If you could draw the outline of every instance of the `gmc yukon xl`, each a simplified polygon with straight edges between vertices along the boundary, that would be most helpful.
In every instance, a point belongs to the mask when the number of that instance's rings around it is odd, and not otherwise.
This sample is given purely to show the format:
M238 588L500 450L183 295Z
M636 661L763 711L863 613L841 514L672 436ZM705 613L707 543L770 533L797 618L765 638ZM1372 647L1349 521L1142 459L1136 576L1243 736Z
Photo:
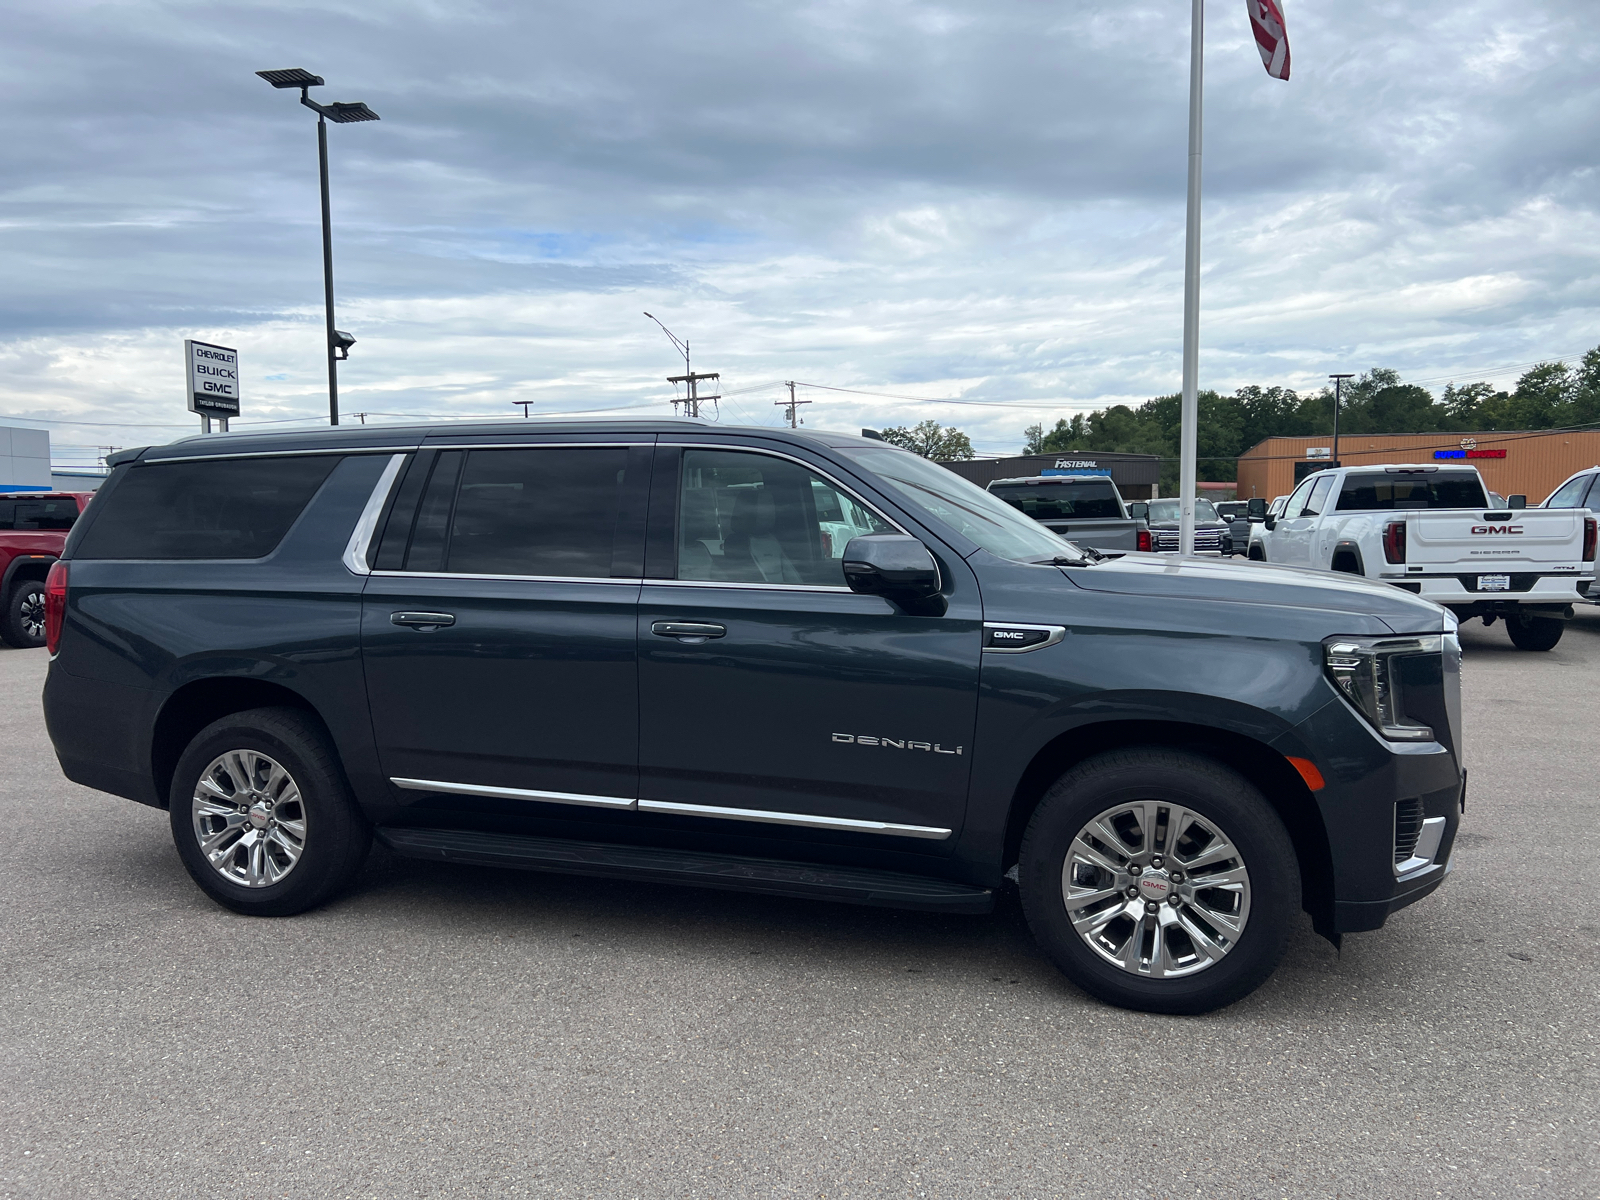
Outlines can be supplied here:
M1444 880L1464 795L1455 618L1417 596L1357 578L1134 552L1111 558L1076 547L954 473L903 450L848 435L644 420L228 434L123 452L48 577L46 719L63 771L85 785L167 810L179 858L202 890L238 913L285 916L325 902L353 880L374 837L403 856L976 914L1013 886L1043 950L1078 985L1113 1003L1160 1012L1204 1012L1250 993L1279 963L1300 909L1327 938L1375 928Z

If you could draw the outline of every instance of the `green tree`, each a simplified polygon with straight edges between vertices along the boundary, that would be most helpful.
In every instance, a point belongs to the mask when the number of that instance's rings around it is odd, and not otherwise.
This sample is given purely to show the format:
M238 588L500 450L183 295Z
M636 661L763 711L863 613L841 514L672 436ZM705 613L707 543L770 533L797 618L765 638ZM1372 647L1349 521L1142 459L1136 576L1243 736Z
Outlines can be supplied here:
M975 455L968 435L954 427L945 427L933 420L924 420L912 428L892 427L881 430L882 440L909 450L923 457L938 461L961 461L973 459Z

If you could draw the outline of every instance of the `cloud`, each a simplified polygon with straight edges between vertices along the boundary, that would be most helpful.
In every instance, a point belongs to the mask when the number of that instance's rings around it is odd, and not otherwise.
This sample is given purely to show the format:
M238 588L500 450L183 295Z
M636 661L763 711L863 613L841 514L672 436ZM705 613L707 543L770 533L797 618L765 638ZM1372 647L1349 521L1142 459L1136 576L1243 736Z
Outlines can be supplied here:
M807 420L838 429L935 418L969 427L981 449L1010 450L1033 420L1177 388L1188 29L1177 3L866 3L399 3L348 12L292 3L126 3L13 7L0 109L7 158L0 227L8 284L0 298L0 408L17 417L150 423L112 431L129 442L184 426L178 348L189 335L240 346L248 418L313 417L324 402L314 118L252 75L257 68L303 65L330 79L322 99L367 100L383 121L330 129L340 324L360 339L341 378L347 409L407 413L508 412L514 398L547 410L662 403L678 361L642 309L662 315L730 389L788 379L1041 408L945 407L817 392ZM1588 5L1573 1L1301 2L1288 8L1296 75L1287 85L1267 79L1231 3L1212 5L1208 47L1203 384L1318 384L1326 371L1385 365L1429 377L1580 351L1597 341L1596 121L1600 87ZM723 419L779 420L766 392L727 404ZM58 441L84 442L83 426L59 425Z

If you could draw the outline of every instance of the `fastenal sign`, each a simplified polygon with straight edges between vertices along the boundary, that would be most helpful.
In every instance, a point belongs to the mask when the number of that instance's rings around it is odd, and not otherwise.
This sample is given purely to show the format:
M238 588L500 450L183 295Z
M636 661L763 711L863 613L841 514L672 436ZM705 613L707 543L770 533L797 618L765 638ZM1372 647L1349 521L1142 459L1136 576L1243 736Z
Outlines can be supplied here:
M229 418L240 414L240 395L238 375L238 355L237 350L186 339L185 347L188 387L188 407L190 411L206 417Z

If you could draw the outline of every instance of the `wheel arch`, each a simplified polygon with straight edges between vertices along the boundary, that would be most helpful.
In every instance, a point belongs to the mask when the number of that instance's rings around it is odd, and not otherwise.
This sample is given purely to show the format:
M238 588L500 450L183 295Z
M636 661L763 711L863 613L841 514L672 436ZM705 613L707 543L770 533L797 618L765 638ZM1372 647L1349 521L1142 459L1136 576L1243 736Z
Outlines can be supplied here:
M1358 542L1350 539L1340 539L1333 548L1330 563L1330 569L1337 572L1341 570L1340 563L1342 559L1353 560L1354 569L1348 573L1365 576L1364 561Z
M1259 789L1282 820L1294 846L1302 880L1302 903L1319 933L1338 944L1333 925L1333 872L1327 835L1315 797L1299 773L1284 756L1266 744L1245 735L1182 721L1113 720L1080 726L1059 735L1037 751L1015 788L1007 820L1003 860L1007 867L1017 862L1024 832L1038 804L1054 781L1078 763L1109 750L1145 746L1182 750L1212 759L1237 771Z
M58 558L54 555L43 555L23 554L15 556L6 567L3 576L0 580L0 596L9 596L12 585L19 580L45 580L51 566Z
M329 728L317 709L304 696L283 684L264 680L222 676L193 680L176 689L163 704L154 723L151 746L151 778L162 807L167 807L174 771L185 749L201 729L223 716L262 707L288 707L297 709L316 722L326 736Z

